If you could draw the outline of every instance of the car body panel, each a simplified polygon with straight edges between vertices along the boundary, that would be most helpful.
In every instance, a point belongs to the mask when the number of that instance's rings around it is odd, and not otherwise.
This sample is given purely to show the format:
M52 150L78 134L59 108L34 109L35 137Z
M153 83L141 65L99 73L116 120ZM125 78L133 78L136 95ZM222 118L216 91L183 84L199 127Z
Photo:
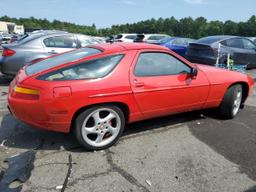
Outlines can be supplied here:
M63 64L35 74L30 76L26 76L25 67L21 69L9 86L8 104L11 111L14 116L28 124L44 129L61 132L69 132L72 126L72 122L78 112L83 109L91 106L111 103L128 107L128 112L127 123L133 122L145 119L193 110L214 107L218 107L223 97L225 92L231 84L238 82L242 82L246 83L251 91L254 81L245 74L219 69L212 67L193 64L182 57L164 47L160 46L145 44L140 44L118 43L116 44L105 44L89 46L103 50L105 52L89 56L79 61ZM43 74L65 67L74 65L79 62L91 60L114 54L125 54L123 58L113 71L104 77L96 79L54 81L38 80L37 77ZM153 77L135 77L133 71L138 55L142 52L162 52L172 55L192 68L197 68L198 72L197 76L193 77L188 74L184 74ZM15 97L14 87L17 86L40 91L39 99L31 100ZM135 78L138 82L143 81L143 86L134 86Z
M204 73L199 70L198 74L196 79L193 79L187 74L172 75L162 76L138 77L134 75L133 71L140 53L149 52L159 52L159 49L151 50L147 50L143 50L138 52L135 60L130 70L130 80L132 89L137 102L143 114L146 118L150 118L158 116L180 112L193 110L198 109L203 107L206 101L208 95L209 89L209 82L207 78ZM192 93L198 92L197 97ZM170 54L167 50L165 53ZM160 98L162 99L155 99Z

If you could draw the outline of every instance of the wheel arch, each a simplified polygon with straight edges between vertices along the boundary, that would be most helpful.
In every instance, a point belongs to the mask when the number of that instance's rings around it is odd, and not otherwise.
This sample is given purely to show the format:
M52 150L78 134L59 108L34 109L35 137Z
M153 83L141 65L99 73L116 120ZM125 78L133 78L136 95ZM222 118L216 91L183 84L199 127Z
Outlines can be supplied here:
M228 86L227 90L231 87L235 85L241 85L242 87L243 94L242 95L242 103L244 103L247 98L249 94L249 86L247 82L241 81L237 81L239 82L235 82L229 85L229 88Z
M70 130L71 132L74 127L75 120L80 113L92 107L104 105L114 105L120 108L124 114L125 118L125 120L126 124L129 120L130 109L129 108L127 104L122 102L106 102L102 103L98 103L84 106L77 110L72 117Z

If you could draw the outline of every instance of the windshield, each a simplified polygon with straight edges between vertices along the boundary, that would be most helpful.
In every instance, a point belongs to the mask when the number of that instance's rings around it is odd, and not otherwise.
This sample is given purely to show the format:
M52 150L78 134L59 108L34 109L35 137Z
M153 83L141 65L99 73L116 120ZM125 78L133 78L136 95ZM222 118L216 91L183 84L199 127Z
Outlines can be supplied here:
M69 52L46 59L38 62L34 64L30 65L26 68L26 74L28 75L32 75L37 73L57 66L63 64L81 59L88 56L97 54L101 52L100 50L93 48L82 48L74 51Z

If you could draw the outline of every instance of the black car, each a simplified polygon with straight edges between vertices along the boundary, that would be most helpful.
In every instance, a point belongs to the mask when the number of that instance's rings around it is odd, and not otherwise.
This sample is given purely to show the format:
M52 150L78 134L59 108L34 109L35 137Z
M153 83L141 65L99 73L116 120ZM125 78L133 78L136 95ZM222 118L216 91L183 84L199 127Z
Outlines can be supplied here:
M186 58L190 61L196 63L202 63L211 65L215 65L219 54L219 64L226 64L227 62L228 54L230 54L230 58L233 60L235 65L247 65L247 68L252 68L256 67L256 44L252 41L247 38L236 36L226 36L211 36L202 38L198 40L194 43L190 43L187 50L186 54Z

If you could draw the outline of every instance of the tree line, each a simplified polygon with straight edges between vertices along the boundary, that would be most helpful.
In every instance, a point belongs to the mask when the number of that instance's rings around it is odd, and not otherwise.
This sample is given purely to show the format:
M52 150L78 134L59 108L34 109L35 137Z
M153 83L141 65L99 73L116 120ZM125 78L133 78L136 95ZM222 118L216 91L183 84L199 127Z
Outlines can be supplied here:
M167 18L151 19L130 24L113 25L109 28L97 29L94 23L92 26L79 25L72 23L68 22L64 22L57 20L50 21L46 19L37 19L33 17L27 18L13 18L6 16L0 17L0 21L13 22L17 24L24 25L25 28L46 29L64 30L70 32L74 33L78 33L97 36L106 36L115 35L121 33L160 33L167 34L171 36L177 36L193 38L197 39L205 36L214 35L227 35L250 36L256 36L256 17L254 14L251 18L246 21L236 22L230 20L224 21L207 21L207 19L203 17L199 17L194 19L191 17L186 17L179 20L174 17Z

